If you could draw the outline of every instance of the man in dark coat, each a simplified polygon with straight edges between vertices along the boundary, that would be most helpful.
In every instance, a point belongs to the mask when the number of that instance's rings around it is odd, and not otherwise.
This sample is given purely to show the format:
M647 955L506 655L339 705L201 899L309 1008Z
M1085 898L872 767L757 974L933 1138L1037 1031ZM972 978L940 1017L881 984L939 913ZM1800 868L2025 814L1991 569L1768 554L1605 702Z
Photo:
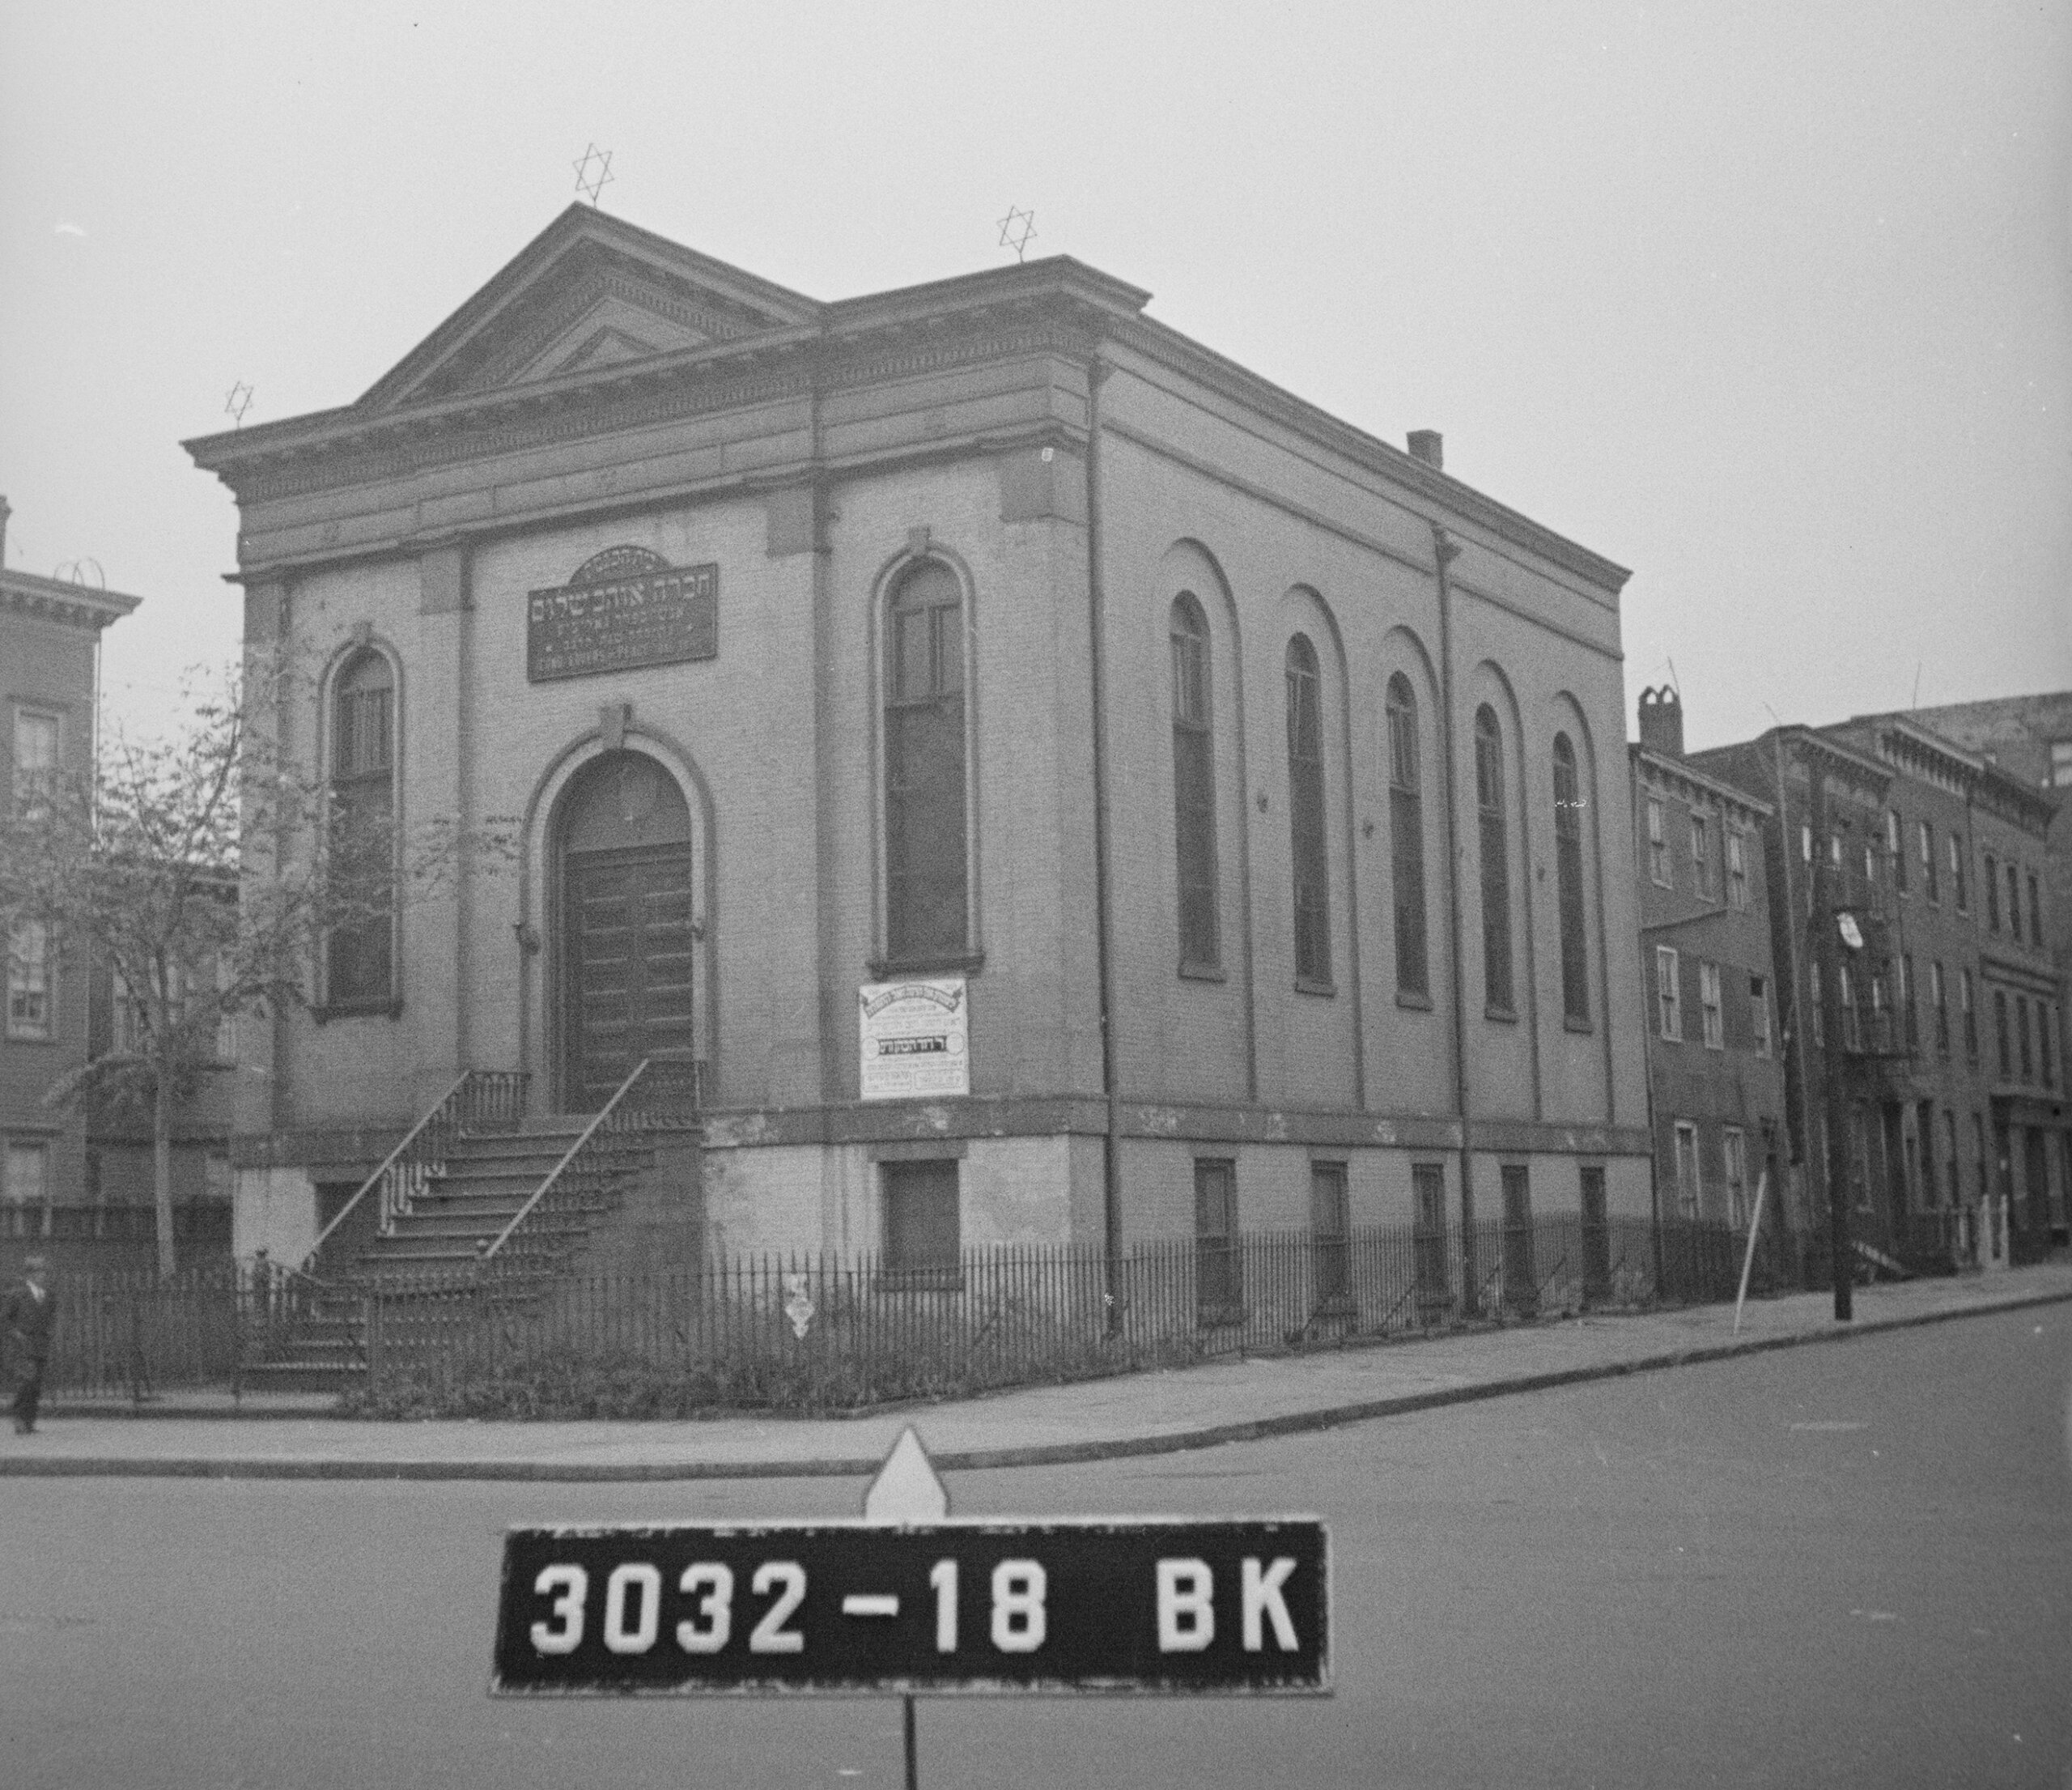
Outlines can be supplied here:
M56 1296L48 1286L47 1263L41 1256L31 1256L24 1261L23 1282L10 1291L0 1317L0 1337L13 1362L17 1383L12 1408L16 1433L31 1434L36 1423L44 1374L50 1350L57 1307Z

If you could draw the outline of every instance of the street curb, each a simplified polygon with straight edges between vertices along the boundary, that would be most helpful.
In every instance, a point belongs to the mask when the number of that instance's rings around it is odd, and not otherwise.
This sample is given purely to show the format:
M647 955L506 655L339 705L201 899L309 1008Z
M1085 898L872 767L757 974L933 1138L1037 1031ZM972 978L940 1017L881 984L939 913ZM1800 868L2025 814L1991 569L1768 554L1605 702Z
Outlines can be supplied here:
M1623 1361L1574 1367L1191 1430L1093 1442L939 1452L931 1456L940 1471L963 1471L1079 1464L1175 1453L1333 1428L1373 1419L1752 1354L2072 1302L2072 1289L2021 1296L1989 1306L1863 1320L1848 1329L1824 1329L1663 1350ZM215 1459L196 1457L69 1459L0 1455L0 1477L143 1477L315 1481L467 1481L546 1483L643 1483L871 1475L883 1464L873 1456L766 1461L594 1464L517 1460L479 1461Z

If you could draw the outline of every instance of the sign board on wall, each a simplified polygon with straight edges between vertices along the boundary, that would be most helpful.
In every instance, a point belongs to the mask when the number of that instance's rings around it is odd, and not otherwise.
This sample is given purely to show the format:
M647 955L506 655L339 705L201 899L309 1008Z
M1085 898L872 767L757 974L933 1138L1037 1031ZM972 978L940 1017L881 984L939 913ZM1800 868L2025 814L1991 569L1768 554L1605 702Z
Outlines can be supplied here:
M620 549L586 563L569 585L529 592L527 616L528 679L535 682L717 657L717 564L674 568L642 550Z
M967 984L961 975L860 986L860 1099L871 1100L957 1096L970 1093Z

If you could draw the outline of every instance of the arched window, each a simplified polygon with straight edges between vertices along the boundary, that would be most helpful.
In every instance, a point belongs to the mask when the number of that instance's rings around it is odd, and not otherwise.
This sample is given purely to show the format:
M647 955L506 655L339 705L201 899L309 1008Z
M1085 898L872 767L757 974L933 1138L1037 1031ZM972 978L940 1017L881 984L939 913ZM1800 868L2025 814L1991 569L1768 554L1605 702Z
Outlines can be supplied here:
M1475 721L1475 757L1484 963L1486 1008L1509 1016L1514 1010L1501 729L1493 708L1485 704L1478 709Z
M1556 733L1553 746L1554 822L1556 849L1560 955L1565 1015L1569 1020L1587 1023L1590 1015L1584 905L1582 794L1574 749L1566 733Z
M395 882L393 744L396 721L393 674L381 653L365 648L344 665L334 682L331 716L329 878L327 886L334 920L327 938L325 1001L331 1006L386 1005L393 998Z
M885 717L887 950L892 963L909 964L963 955L969 950L964 631L961 590L955 575L942 563L928 560L903 578L889 610Z
M1296 977L1299 982L1323 985L1331 982L1331 959L1319 673L1314 649L1306 636L1298 633L1290 638L1286 653L1287 721Z
M1429 997L1427 930L1422 834L1420 771L1417 711L1414 691L1408 678L1399 673L1390 678L1385 698L1388 742L1396 977L1399 993Z
M1210 642L1206 619L1192 593L1182 592L1172 605L1170 618L1174 771L1180 963L1182 968L1216 968L1220 963L1213 738L1211 722Z

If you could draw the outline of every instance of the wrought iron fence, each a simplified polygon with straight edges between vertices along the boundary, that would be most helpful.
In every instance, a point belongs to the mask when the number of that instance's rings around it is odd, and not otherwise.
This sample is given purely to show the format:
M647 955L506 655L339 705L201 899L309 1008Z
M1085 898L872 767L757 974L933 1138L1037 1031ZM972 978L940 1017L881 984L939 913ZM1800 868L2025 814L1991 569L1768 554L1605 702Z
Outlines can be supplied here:
M465 1270L329 1283L279 1266L159 1282L146 1276L63 1277L49 1383L55 1392L138 1397L187 1386L245 1386L321 1334L346 1381L377 1404L507 1414L654 1414L718 1408L822 1409L1418 1334L1470 1321L1505 1322L1586 1310L1732 1299L1746 1239L1724 1225L1615 1219L1594 1226L1572 1216L1444 1229L1373 1227L1323 1237L1297 1231L1136 1242L1110 1259L1098 1247L1001 1247L922 1262L828 1254L746 1256L678 1270L545 1278L525 1259L495 1258ZM1767 1236L1759 1248L1758 1291L1788 1283Z
M142 1401L165 1391L204 1387L235 1387L250 1337L253 1304L246 1277L222 1267L187 1272L164 1280L149 1272L57 1275L52 1284L57 1303L45 1384L54 1394ZM0 1362L11 1371L14 1363L0 1338Z

